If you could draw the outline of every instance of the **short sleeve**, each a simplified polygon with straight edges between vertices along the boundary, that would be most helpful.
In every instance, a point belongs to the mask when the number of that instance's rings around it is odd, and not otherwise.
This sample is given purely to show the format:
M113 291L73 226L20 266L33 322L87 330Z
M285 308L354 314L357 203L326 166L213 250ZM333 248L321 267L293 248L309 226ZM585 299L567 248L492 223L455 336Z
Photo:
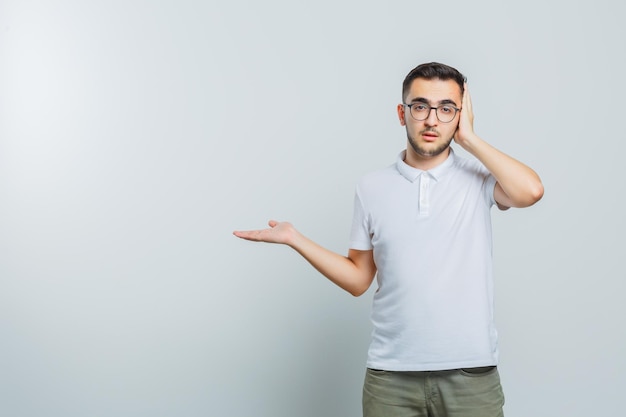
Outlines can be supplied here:
M494 193L495 191L496 180L494 176L487 172L485 179L483 183L483 192L484 200L489 208L496 204Z
M350 236L350 249L361 250L369 250L373 249L371 238L369 221L369 217L367 214L360 196L358 187L356 188L354 199L354 206L352 224Z

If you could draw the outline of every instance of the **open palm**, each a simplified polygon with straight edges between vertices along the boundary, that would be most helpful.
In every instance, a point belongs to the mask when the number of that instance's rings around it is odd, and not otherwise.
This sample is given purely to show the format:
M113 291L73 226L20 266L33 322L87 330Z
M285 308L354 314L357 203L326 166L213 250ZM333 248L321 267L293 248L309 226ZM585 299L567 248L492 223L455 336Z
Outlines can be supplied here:
M240 238L252 241L266 242L271 243L289 244L293 237L295 230L290 222L279 222L271 219L268 223L270 227L266 229L243 231L237 231L233 232L234 235Z

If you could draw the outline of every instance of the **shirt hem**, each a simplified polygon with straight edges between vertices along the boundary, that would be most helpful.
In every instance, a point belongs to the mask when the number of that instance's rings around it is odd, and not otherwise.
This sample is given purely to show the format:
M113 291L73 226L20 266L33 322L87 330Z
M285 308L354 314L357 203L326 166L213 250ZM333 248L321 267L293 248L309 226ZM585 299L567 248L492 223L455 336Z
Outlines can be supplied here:
M481 361L469 361L455 362L431 364L399 364L397 363L393 364L374 362L367 361L366 366L367 368L387 371L396 371L400 372L404 371L408 372L431 371L441 371L457 369L468 368L491 366L497 366L499 361L493 360L483 360Z

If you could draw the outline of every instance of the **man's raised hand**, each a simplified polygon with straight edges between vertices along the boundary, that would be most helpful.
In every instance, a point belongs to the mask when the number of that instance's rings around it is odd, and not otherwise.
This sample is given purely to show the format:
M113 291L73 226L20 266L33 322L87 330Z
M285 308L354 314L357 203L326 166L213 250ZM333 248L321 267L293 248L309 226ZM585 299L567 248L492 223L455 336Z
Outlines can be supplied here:
M462 104L460 114L459 123L454 136L454 141L466 149L470 141L474 139L475 135L473 127L474 117L471 99L467 84L466 82L464 88L464 93L462 99Z
M290 245L293 241L296 231L290 222L279 222L275 220L271 220L267 223L270 227L266 229L243 231L234 231L233 234L238 237L246 240L273 243L285 244Z

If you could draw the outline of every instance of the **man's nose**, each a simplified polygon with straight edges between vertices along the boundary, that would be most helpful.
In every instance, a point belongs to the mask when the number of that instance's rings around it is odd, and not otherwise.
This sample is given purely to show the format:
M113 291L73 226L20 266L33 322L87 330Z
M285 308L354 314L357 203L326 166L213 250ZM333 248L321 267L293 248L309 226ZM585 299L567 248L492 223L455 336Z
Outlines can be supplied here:
M433 126L437 125L438 121L437 117L436 108L432 107L434 108L430 108L427 118L425 120L425 124L429 126Z

